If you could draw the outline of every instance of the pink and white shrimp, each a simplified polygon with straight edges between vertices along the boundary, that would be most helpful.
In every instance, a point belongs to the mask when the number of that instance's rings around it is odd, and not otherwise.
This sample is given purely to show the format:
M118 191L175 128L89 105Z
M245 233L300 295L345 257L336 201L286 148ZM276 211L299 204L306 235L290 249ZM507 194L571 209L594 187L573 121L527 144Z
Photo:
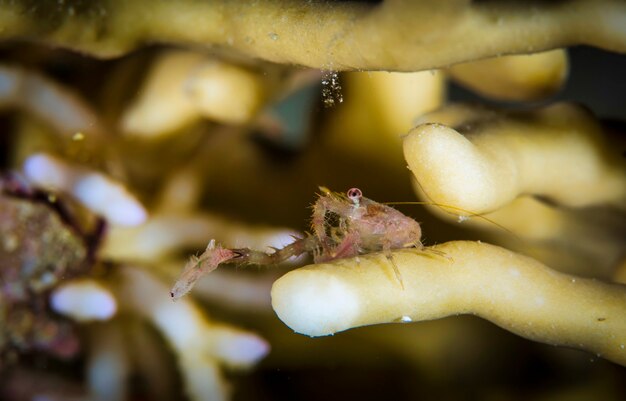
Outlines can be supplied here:
M357 188L353 188L347 191L346 195L334 193L322 187L322 194L314 205L313 209L312 228L319 241L323 251L316 262L354 256L361 254L410 247L423 248L421 241L421 228L418 222L389 206L374 201L362 195L362 191ZM328 224L328 214L335 214L338 218L338 231Z
M185 267L181 276L177 281L171 291L172 298L177 299L186 294L200 277L216 269L220 264L227 263L237 265L270 265L282 262L292 257L311 252L316 263L351 257L374 252L383 251L390 261L398 281L403 289L402 277L391 257L391 250L412 247L422 250L421 235L421 228L418 222L391 207L364 197L360 189L352 188L344 194L334 192L320 186L321 193L313 206L312 227L313 233L297 239L293 243L271 253L267 253L246 248L232 249L221 248L213 239L203 254L198 257L192 257Z

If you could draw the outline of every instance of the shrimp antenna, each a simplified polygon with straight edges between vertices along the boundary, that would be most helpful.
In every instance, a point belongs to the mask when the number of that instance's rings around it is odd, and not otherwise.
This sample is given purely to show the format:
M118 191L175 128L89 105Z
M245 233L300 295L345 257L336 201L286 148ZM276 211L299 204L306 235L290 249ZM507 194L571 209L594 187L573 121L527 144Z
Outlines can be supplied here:
M450 214L458 217L462 217L454 213L450 212L450 210L460 211L472 217L476 217L488 222L517 238L519 237L510 230L502 225L487 217L480 213L476 213L462 208L451 205L444 204L436 202L431 200L429 201L412 201L390 202L383 202L383 204L390 205L427 205L439 207L444 213ZM420 181L414 180L419 187L422 192L427 198L431 199L430 197L419 182Z
M458 207L450 205L439 203L427 201L402 201L398 202L382 202L383 204L390 205L428 205L440 207L442 209L450 209L460 211L465 213L472 217L477 217L486 221L514 235L516 235L505 227L480 213L475 213L465 209ZM463 217L458 215L457 215L446 210L442 210L446 213L454 215L459 217Z

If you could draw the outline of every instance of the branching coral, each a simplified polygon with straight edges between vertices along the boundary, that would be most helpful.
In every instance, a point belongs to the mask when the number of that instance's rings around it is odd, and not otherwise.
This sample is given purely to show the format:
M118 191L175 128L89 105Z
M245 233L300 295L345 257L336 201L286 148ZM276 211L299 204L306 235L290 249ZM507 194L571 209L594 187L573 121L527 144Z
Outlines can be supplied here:
M568 69L567 55L564 49L558 49L552 51L528 55L504 56L451 66L447 71L456 81L483 95L497 99L513 101L525 101L543 99L555 93L561 88L567 77Z
M93 212L104 217L112 224L134 226L143 223L146 219L146 212L144 208L123 185L100 173L69 165L61 160L44 154L36 154L27 159L24 166L24 172L28 179L34 184L54 192L59 192L68 194L75 198Z
M390 262L382 255L361 256L358 261L338 261L299 269L284 276L275 283L272 290L272 304L280 319L297 332L313 336L327 335L359 326L381 323L421 321L468 313L483 317L517 334L537 341L589 350L621 364L626 365L626 287L578 278L556 272L533 260L492 245L470 242L451 242L435 247L449 258L435 257L426 253L413 251L394 251L393 260L403 276L405 291L401 290L394 280Z
M238 124L247 123L256 115L264 101L264 84L259 74L197 52L172 51L161 55L154 64L138 99L128 108L121 120L122 130L134 135L151 136L158 134L169 133L203 116L228 124Z
M154 322L170 344L177 352L187 392L192 399L225 399L227 391L218 369L218 362L236 368L249 367L269 352L268 343L257 336L224 324L211 323L204 317L202 312L189 300L183 300L172 304L167 286L138 269L127 267L121 274L122 285L118 288L118 295L122 300L122 305L130 311Z
M104 400L121 401L125 399L128 392L128 383L131 367L130 359L125 344L124 331L119 321L111 321L100 324L93 325L88 328L89 348L87 367L87 379L91 398L98 400Z
M477 392L475 398L494 398L493 388L530 400L550 379L577 377L595 391L598 382L620 389L623 376L616 365L565 348L578 348L625 366L626 287L598 280L624 281L626 176L618 125L608 125L580 106L565 103L518 111L455 104L431 112L459 94L456 83L497 101L542 101L565 88L565 98L573 98L565 79L578 71L574 49L570 64L563 46L586 44L626 53L626 5L618 0L575 0L564 2L386 0L381 2L343 1L170 2L126 1L89 2L69 0L59 2L0 1L0 164L19 173L0 182L0 358L0 398L17 399L16 387L28 387L28 396L122 400L128 398L169 399L227 399L233 382L240 398L297 398L348 394L353 398L375 397L363 377L376 377L370 385L384 388L386 398L461 398L444 390L462 383ZM259 271L224 265L200 281L189 297L172 303L168 292L189 257L199 254L212 237L229 249L282 247L307 226L307 209L319 184L341 191L356 185L378 202L410 201L414 189L433 213L455 223L443 225L421 210L400 206L425 236L399 247L468 238L487 240L508 249L479 242L449 242L431 248L389 251L389 238L405 238L386 221L364 226L367 244L341 233L354 221L369 222L358 209L360 201L317 213L315 256L337 257L378 250L387 251L306 267L287 274L271 284L284 270ZM320 340L292 335L270 312L271 305L289 328L314 337L366 325L432 320L428 323L363 328ZM271 343L273 353L253 376L225 379L224 371L251 367L267 354ZM48 362L62 367L36 388L26 385ZM104 61L69 53L61 47L109 59ZM565 347L547 347L518 337ZM537 363L546 374L537 380ZM308 388L299 375L315 382ZM356 376L360 385L346 389ZM14 350L31 354L18 359Z
M413 129L404 140L404 152L408 165L428 197L435 202L452 205L477 213L493 211L507 204L520 195L527 194L543 196L565 205L579 207L603 203L622 204L626 196L626 170L620 154L610 146L600 125L581 107L565 104L558 104L532 112L498 112L478 107L454 105L422 117L422 124Z
M555 268L564 268L573 273L607 278L623 253L623 205L626 198L626 169L616 135L608 130L584 108L572 104L557 104L542 109L512 112L465 105L452 105L422 117L419 125L410 131L404 142L405 157L416 181L416 190L422 199L454 207L430 208L442 217L456 219L456 214L485 213L485 219L470 218L470 225L490 229L502 244L539 258ZM506 241L502 228L514 233L517 237Z
M240 53L276 62L297 64L324 69L347 70L353 69L415 71L509 53L527 53L576 44L588 44L616 51L626 51L626 38L623 26L625 7L620 0L581 0L555 5L544 3L523 4L515 1L478 3L467 0L450 0L441 2L396 0L370 5L359 2L296 2L291 0L254 2L152 2L143 0L130 3L121 1L87 4L79 2L32 4L28 2L8 3L0 11L0 25L5 26L0 38L26 38L102 56L120 55L146 42L161 42L230 48ZM41 14L47 15L46 23L42 23Z
M210 323L203 312L191 300L174 305L169 316L165 306L171 306L167 288L151 275L143 272L113 275L110 270L117 271L117 263L160 248L142 260L147 265L179 247L203 240L207 230L230 229L231 225L223 219L205 216L200 223L201 229L174 241L174 245L162 246L168 239L154 240L154 230L147 230L144 223L148 216L146 208L128 189L125 181L114 179L107 173L66 161L61 156L39 153L28 156L23 163L24 178L19 173L0 180L0 228L3 240L0 255L0 270L3 286L0 296L0 319L4 325L0 338L3 366L6 352L42 350L65 358L75 356L78 351L77 324L88 327L88 341L82 341L88 355L86 370L90 397L101 399L125 399L129 391L128 381L133 369L123 339L128 326L119 316L125 314L144 319L158 326L177 353L188 384L188 394L193 399L225 399L228 387L221 375L222 364L233 368L249 367L268 352L268 344L258 336L224 324ZM173 220L184 215L191 219L197 216L198 182L184 170L173 178L163 192L155 214L157 219L163 214L169 214ZM86 109L79 99L68 95L62 86L41 79L32 97L23 97L24 84L14 91L22 103L15 103L28 112L38 112L33 107L52 86L57 90L56 100L73 116L83 116ZM124 227L138 226L135 238L143 238L144 248L131 240L123 249L133 248L135 252L111 254L97 252L101 237L123 237ZM62 124L63 113L44 115L60 133L66 135L82 127ZM230 231L241 241L244 234L254 239L255 235L241 225ZM263 242L267 243L268 236L280 236L284 231L267 229ZM172 239L181 233L173 225L165 229ZM29 83L33 76L17 69ZM93 233L84 232L83 226L95 229ZM215 379L207 383L207 372ZM16 82L14 75L8 82Z
M102 320L107 320L114 316L117 311L117 302L111 292L99 282L87 279L67 281L56 287L50 297L50 307L59 314L69 316L74 320L78 322L86 322Z
M45 121L53 127L61 135L70 137L78 133L90 133L99 136L104 135L103 128L96 114L89 108L79 96L49 79L36 73L12 66L0 65L0 108L20 108Z
M114 260L127 260L149 262L157 262L182 248L189 247L201 248L207 243L206 238L218 237L228 243L259 248L283 246L291 241L291 236L297 233L292 230L268 227L256 227L234 222L212 213L200 211L198 207L200 183L198 174L191 167L186 167L173 174L164 184L152 212L152 216L142 225L135 227L122 226L112 227L110 235L106 239L102 252L105 257Z

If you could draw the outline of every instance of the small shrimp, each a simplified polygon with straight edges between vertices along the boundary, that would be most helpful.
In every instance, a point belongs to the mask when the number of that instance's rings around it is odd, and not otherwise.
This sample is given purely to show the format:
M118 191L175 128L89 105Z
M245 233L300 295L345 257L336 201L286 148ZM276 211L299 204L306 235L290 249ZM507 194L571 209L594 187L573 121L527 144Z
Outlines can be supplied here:
M175 284L171 292L172 298L177 299L186 294L197 280L223 263L238 265L270 265L282 262L293 256L298 256L305 253L311 253L317 263L382 251L391 263L396 279L404 290L402 278L399 270L393 261L391 250L406 248L424 249L421 239L422 231L419 223L410 217L387 205L379 203L365 197L359 188L351 188L344 194L333 192L324 187L320 187L321 193L313 206L311 226L313 233L301 238L296 238L294 242L281 249L276 249L271 254L246 248L234 249L221 248L213 239L203 254L190 260L185 267L181 276Z
M321 187L323 193L313 207L312 228L320 243L322 250L321 256L316 258L314 262L320 262L374 252L383 251L392 264L395 275L402 288L404 288L401 275L391 256L391 250L411 247L419 249L424 249L421 240L422 231L418 222L393 208L364 197L361 190L357 188L350 188L344 196L334 193L325 188ZM332 231L336 238L328 238L326 216L330 213L339 215L338 230Z

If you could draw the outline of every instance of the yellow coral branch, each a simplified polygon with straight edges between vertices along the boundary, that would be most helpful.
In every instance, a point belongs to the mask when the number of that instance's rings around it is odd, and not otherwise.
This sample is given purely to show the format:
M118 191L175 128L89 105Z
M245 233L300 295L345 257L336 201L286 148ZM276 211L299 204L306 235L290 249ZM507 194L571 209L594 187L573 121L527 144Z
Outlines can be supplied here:
M156 279L140 269L126 267L120 274L120 285L115 288L121 306L127 310L151 321L158 329L177 354L179 364L188 396L194 400L214 399L218 400L226 399L227 389L218 368L219 363L234 367L249 367L268 353L270 347L263 339L254 334L223 324L211 322L198 306L187 298L175 303L169 298L167 287Z
M130 360L122 326L119 321L114 320L90 326L87 332L90 345L88 353L86 375L91 399L100 400L122 401L128 398L128 381L130 374Z
M255 116L265 101L264 84L259 74L236 65L228 63L202 53L189 51L170 51L162 53L152 67L138 97L133 102L121 119L122 128L126 133L143 137L159 137L175 131L194 121L204 117L226 124L245 124Z
M560 48L556 50L528 55L515 55L492 58L468 63L458 64L447 70L453 79L462 84L483 95L498 99L517 101L524 101L541 99L552 95L560 89L565 82L568 74L568 61L566 52Z
M580 207L603 203L622 204L626 198L626 166L618 151L611 147L599 124L581 107L569 104L558 104L540 110L529 112L508 113L455 104L421 118L422 124L413 129L404 140L404 154L409 167L429 199L438 203L453 205L477 213L493 211L509 203L521 194L541 195L568 206Z
M383 323L430 320L458 314L475 314L523 337L546 343L584 349L621 364L626 364L626 286L585 279L556 272L534 260L498 247L482 243L459 241L436 246L436 251L445 253L446 258L414 250L401 250L393 252L393 261L402 274L405 290L401 289L394 277L392 266L384 254L362 255L358 261L350 259L306 267L290 272L275 283L272 289L272 305L281 320L297 332L313 336L327 335L359 326Z
M71 89L64 86L40 74L17 67L0 64L0 109L11 107L16 107L29 112L51 125L61 136L70 137L77 135L82 136L86 133L94 134L100 140L105 134L105 130L99 118L83 99Z
M172 2L132 1L115 0L107 2L79 3L72 2L32 4L27 1L10 2L0 9L0 39L27 38L107 57L120 55L146 43L163 42L229 48L239 53L281 63L291 63L325 69L352 70L356 69L414 71L446 66L460 62L510 53L528 53L577 44L588 44L616 51L626 51L626 32L623 28L626 4L618 0L581 0L555 5L549 2L535 2L527 4L518 1L478 2L467 0L428 1L404 0L385 1L379 4L365 4L361 2L306 2L289 0L245 2L240 1L202 2L190 0Z

